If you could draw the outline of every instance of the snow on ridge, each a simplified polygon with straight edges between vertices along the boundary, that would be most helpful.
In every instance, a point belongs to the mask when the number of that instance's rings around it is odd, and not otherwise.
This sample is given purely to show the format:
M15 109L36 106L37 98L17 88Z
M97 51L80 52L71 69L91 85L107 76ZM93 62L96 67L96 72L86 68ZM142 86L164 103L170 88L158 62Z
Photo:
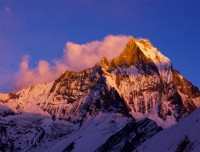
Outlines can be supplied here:
M151 42L145 39L138 39L140 40L136 40L136 43L141 50L142 50L145 55L153 60L156 58L160 61L163 61L167 63L171 63L170 59L165 56L156 48L151 44Z
M6 94L0 93L0 100L8 100L9 98L9 94Z
M200 128L200 120L199 122L200 114L200 109L197 109L197 110L187 117L183 119L178 123L171 127L166 129L152 137L152 138L141 145L138 149L139 152L142 151L142 152L155 151L175 151L179 148L180 148L181 144L187 140L184 151L199 151L200 149L200 138L199 140L200 134L199 130Z
M140 39L136 41L137 46L139 47L146 57L150 58L154 63L157 67L159 71L159 72L161 75L163 80L168 83L172 80L172 76L171 69L172 65L170 59L163 55L157 48L153 47L153 46L148 40L142 39Z
M48 113L43 111L41 108L41 107L46 98L47 99L49 92L53 84L53 82L46 84L40 84L36 86L20 90L20 91L15 94L14 93L15 98L9 98L9 93L8 95L8 99L6 103L4 103L4 105L13 110L17 112L25 112L35 114L49 115Z
M117 132L123 128L127 124L131 121L131 119L123 116L122 114L118 113L101 113L101 111L98 115L94 116L92 116L85 121L80 128L73 133L69 136L68 136L64 139L59 141L52 146L51 149L46 150L51 152L58 151L64 151L64 150L70 143L74 143L74 147L73 151L76 152L84 151L82 152L94 151L106 141L109 137Z
M138 46L147 57L153 60L153 61L156 65L159 64L164 64L169 67L171 67L171 63L170 59L163 55L157 48L153 47L151 43L148 40L142 39L138 40L137 39L136 43Z

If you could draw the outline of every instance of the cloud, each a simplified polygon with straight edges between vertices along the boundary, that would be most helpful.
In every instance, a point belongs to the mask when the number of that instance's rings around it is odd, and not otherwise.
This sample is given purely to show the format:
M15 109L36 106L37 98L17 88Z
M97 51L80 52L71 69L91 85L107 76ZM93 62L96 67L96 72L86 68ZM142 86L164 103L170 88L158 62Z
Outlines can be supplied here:
M29 63L30 57L26 55L23 58L20 64L20 66L19 70L16 75L16 80L13 86L15 91L28 87L36 85L40 83L47 83L52 81L59 77L62 73L68 70L80 71L86 68L92 67L97 63L99 62L101 58L105 56L110 60L115 57L119 55L122 52L130 37L128 36L118 35L120 36L107 35L103 40L99 41L95 41L84 44L76 44L72 42L67 42L65 48L64 47L63 57L60 59L55 59L53 65L44 60L40 60L35 68L29 68Z
M64 55L62 60L61 61L61 62L67 64L70 69L78 71L82 70L82 69L94 66L94 64L98 62L101 58L105 56L110 60L115 57L119 55L125 47L129 39L129 37L127 36L118 36L108 35L101 41L95 41L84 44L77 44L70 42L67 43L65 48L64 51Z
M29 69L29 63L30 57L27 55L25 55L22 60L20 64L20 68L16 75L15 74L15 79L16 79L13 85L13 91L17 91L23 88L25 88L36 85L42 83L47 83L54 80L55 79L63 72L67 69L67 66L64 66L60 64L55 63L55 65L50 65L47 61L43 60L40 60L37 65L37 67L31 69L30 67Z

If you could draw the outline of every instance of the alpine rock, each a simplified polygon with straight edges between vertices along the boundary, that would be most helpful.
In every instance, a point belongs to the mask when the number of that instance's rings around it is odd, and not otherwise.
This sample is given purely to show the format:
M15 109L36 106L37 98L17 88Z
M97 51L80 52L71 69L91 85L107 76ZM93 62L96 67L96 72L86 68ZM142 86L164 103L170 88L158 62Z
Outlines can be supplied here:
M0 151L77 151L132 151L137 149L141 150L144 147L140 147L143 143L149 145L146 141L153 139L154 134L156 140L158 131L162 134L162 130L175 124L194 111L200 106L200 93L197 87L194 86L177 71L173 67L171 61L166 57L147 40L143 39L136 39L132 37L121 54L110 61L105 57L100 60L94 67L86 69L80 72L67 71L54 81L47 84L41 84L23 89L16 93L0 94Z

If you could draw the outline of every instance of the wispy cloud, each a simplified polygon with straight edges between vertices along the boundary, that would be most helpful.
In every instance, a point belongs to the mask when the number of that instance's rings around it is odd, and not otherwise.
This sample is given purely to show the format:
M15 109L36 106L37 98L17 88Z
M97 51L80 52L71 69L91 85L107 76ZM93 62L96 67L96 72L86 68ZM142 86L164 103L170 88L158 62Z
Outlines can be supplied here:
M84 44L76 44L72 42L67 42L65 48L64 47L63 57L60 59L55 59L53 65L44 60L40 60L35 68L29 68L29 63L30 57L26 55L23 57L19 70L15 76L16 80L14 84L13 85L15 91L41 83L47 83L54 80L61 74L65 71L68 70L72 70L79 71L93 66L98 62L99 62L101 58L105 56L109 59L111 59L119 55L122 51L127 43L129 39L129 36L125 36L121 35L119 36L107 35L103 40L99 41L95 41Z
M16 80L13 85L13 91L17 91L23 88L25 88L36 85L40 83L46 83L52 81L57 77L63 72L66 70L67 66L65 66L55 63L55 65L50 65L47 61L43 60L40 60L35 68L29 68L29 63L30 57L27 55L26 54L23 58L21 63L20 64L20 68L18 72L16 73L15 78Z
M65 48L64 51L64 55L61 61L59 62L66 64L71 69L78 71L82 70L82 69L94 66L94 64L98 62L101 58L105 56L109 59L111 59L114 57L118 56L119 54L124 48L129 39L129 37L127 36L118 36L108 35L101 41L95 41L84 44L77 44L70 42L67 43Z

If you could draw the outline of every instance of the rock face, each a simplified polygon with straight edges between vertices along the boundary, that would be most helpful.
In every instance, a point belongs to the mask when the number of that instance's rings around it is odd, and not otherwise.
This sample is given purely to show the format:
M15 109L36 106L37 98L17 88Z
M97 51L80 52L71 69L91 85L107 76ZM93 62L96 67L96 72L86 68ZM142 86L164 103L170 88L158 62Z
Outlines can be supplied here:
M115 134L108 138L106 142L95 151L98 152L113 152L118 151L123 152L132 151L136 149L142 143L153 136L154 135L162 130L162 128L157 126L155 122L152 121L147 118L144 119L138 122L132 122L128 124L121 130Z
M194 151L198 152L200 149L200 134L199 130L200 126L200 120L199 122L200 116L200 110L199 108L196 110L190 115L183 119L177 124L160 132L147 141L138 147L140 148L138 148L134 150L140 152L159 151L174 151L178 152L187 151Z
M149 41L145 40L141 40L137 41L132 38L127 45L125 49L120 55L119 57L113 59L110 63L106 62L108 67L107 69L103 68L108 84L116 89L120 95L125 101L128 106L133 117L140 119L145 116L157 121L160 119L165 122L174 123L181 118L187 115L197 108L197 104L195 105L196 100L199 99L200 94L198 88L194 86L182 76L175 70L173 68L171 63L169 59L162 55L157 49L153 47ZM167 124L163 124L164 126Z
M123 113L128 115L128 108L125 104L123 99L114 88L109 88L106 83L106 80L103 74L101 67L97 66L93 68L85 70L79 73L69 72L68 71L59 78L55 82L52 87L48 96L49 99L53 99L46 105L41 108L48 111L51 115L55 115L58 118L73 121L83 120L87 114L91 115L100 111L110 111ZM55 103L59 102L63 102L63 105L60 110Z
M91 119L99 118L99 115L104 114L116 115L120 114L120 118L127 119L136 120L140 122L138 125L142 128L145 127L139 124L148 120L140 121L145 118L149 118L147 124L151 124L152 120L164 128L168 127L176 123L182 118L186 116L200 106L200 93L197 87L194 86L174 69L169 59L163 55L147 40L142 39L138 40L131 38L123 52L117 57L110 61L105 57L97 64L92 68L84 70L80 72L67 71L56 80L48 84L41 84L30 88L24 89L14 94L0 94L0 107L3 106L10 110L3 109L6 114L5 116L10 115L17 118L21 113L38 114L43 117L45 116L51 119L50 125L56 121L65 121L75 127L76 129L71 129L76 131L77 127L85 126ZM72 149L76 149L77 143L68 136L66 139L72 143L63 142L66 144L61 151L68 148ZM136 126L133 124L126 122L115 130L109 135L116 134L116 135L120 134L119 130L126 126ZM154 134L148 134L148 128L140 140L144 141ZM91 151L95 150L102 145L106 141L103 141L92 148ZM45 138L48 139L52 131L45 131ZM41 124L47 124L42 122L38 123L38 127L45 130ZM125 140L124 144L128 143L127 139L120 138L120 140ZM107 143L115 139L110 137ZM131 138L133 144L135 143L134 138ZM153 127L156 131L157 126L153 125ZM106 140L107 136L104 139L102 135L101 139ZM119 140L118 144L123 145L120 142ZM4 116L1 111L0 115ZM110 126L110 122L106 125ZM77 137L77 141L81 139ZM130 131L136 131L130 129ZM116 145L115 147L120 147Z

